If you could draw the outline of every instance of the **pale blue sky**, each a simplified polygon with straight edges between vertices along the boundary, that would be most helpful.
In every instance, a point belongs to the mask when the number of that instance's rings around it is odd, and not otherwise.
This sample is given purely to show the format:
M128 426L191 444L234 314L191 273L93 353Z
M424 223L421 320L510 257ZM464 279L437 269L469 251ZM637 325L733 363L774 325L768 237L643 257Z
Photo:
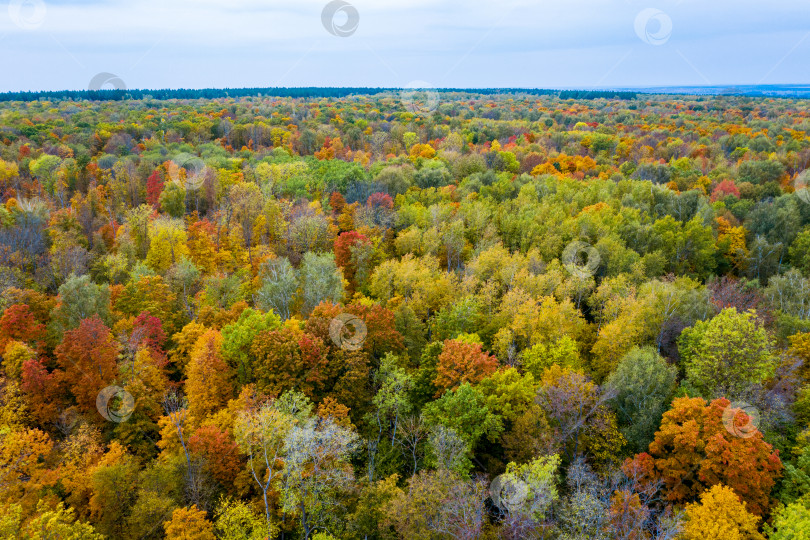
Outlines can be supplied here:
M556 0L552 1L494 0L350 0L360 18L355 32L345 38L330 34L321 22L326 0L120 0L104 1L82 0L13 0L8 9L0 9L0 48L3 58L0 91L84 89L97 72L117 74L131 88L286 86L367 86L402 87L413 81L424 81L435 87L606 87L802 83L810 83L810 5L807 0L709 0ZM337 13L336 24L343 25L346 14Z

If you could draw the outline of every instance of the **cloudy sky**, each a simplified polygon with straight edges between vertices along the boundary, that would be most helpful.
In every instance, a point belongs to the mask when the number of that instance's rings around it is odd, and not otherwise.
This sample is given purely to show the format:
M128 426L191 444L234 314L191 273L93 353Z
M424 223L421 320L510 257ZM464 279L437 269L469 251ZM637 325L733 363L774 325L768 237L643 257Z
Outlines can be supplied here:
M96 73L115 73L129 88L313 86L365 86L402 87L419 80L436 87L504 87L577 88L694 85L810 83L810 5L807 0L653 0L354 0L332 3L321 0L14 0L0 12L0 48L2 55L0 91L86 89Z

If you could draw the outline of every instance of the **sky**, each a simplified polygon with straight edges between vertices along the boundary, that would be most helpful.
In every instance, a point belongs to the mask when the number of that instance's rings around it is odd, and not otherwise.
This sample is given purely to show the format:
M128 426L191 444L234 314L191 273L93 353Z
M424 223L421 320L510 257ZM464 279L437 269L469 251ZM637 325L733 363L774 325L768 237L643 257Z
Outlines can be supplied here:
M488 0L287 0L12 0L0 13L0 91L83 89L93 86L139 88L207 88L299 86L409 87L627 88L658 86L810 83L810 5L807 0L659 0Z

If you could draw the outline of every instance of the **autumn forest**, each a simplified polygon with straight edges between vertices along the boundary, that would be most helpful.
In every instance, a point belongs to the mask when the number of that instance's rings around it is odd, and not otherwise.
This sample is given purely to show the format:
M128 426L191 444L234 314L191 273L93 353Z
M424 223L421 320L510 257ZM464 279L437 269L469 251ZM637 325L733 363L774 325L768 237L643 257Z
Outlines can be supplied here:
M343 94L167 96L5 96L0 107L0 537L47 539L333 539L764 540L806 539L810 533L810 189L810 99L573 92L374 90Z

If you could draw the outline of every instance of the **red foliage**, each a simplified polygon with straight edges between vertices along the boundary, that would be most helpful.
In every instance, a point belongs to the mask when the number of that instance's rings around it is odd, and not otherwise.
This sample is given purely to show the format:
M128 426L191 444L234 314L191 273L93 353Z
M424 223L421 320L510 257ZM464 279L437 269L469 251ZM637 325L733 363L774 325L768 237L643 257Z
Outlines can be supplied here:
M164 180L158 169L157 169L148 177L146 186L147 196L147 203L157 208L159 202L159 198L164 188Z
M394 204L391 196L385 193L377 192L369 196L367 200L366 205L370 208L374 209L379 208L393 209Z
M6 345L11 341L15 340L34 345L45 339L45 326L37 322L29 306L25 304L15 304L7 308L0 319L0 353L5 350Z
M759 516L766 515L771 504L770 494L776 480L781 476L782 465L777 452L765 441L761 432L749 425L751 420L747 415L739 411L724 420L724 413L731 403L723 397L708 404L701 398L678 398L673 401L672 408L663 415L661 426L649 448L649 453L642 453L624 464L624 470L638 473L642 482L663 481L663 491L669 501L678 504L693 501L707 488L720 483L732 488L747 504L751 512Z
M729 195L733 195L739 199L740 195L739 191L734 182L730 180L723 180L716 186L711 195L711 201L715 202L719 199L724 198Z
M242 461L236 444L230 432L221 430L215 426L210 425L198 428L189 439L188 443L191 453L204 459L205 467L215 479L228 489L233 489L235 480L242 467Z
M163 367L167 361L166 353L163 349L166 339L162 326L162 321L157 317L151 315L148 311L144 311L135 318L131 339L138 347L147 347L152 354L152 357L158 366Z
M90 413L96 410L96 399L99 392L114 381L117 375L118 344L114 339L110 331L97 315L91 318L82 320L78 328L66 332L62 341L55 350L56 359L62 370L66 388L73 394L78 405L84 412Z
M495 372L498 366L498 360L481 349L481 345L477 343L473 344L454 340L445 340L441 354L438 358L437 374L434 383L438 389L437 398L446 390L455 388L465 382L475 384Z
M337 192L333 192L330 197L329 204L332 210L333 214L337 215L341 213L346 204L345 199L341 193Z
M21 389L26 396L30 412L40 425L46 425L55 420L63 405L60 376L60 372L50 373L44 363L44 359L29 359L23 363L21 378Z

